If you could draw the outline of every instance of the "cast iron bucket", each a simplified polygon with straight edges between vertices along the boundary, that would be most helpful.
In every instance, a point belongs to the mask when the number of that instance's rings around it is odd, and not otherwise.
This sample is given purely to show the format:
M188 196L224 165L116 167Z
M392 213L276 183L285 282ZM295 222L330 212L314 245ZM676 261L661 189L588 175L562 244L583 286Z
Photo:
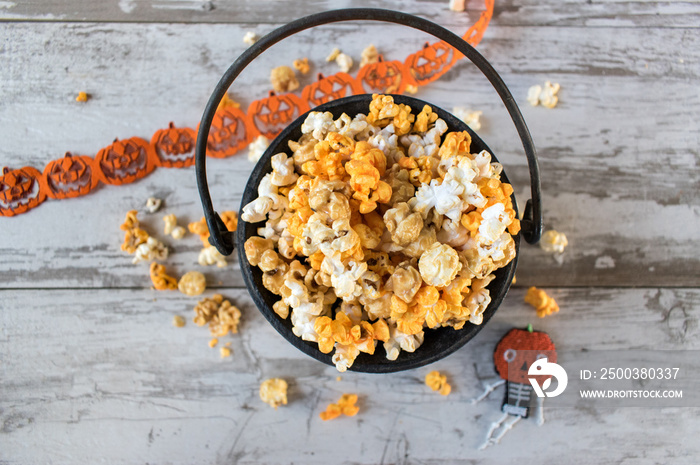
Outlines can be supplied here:
M236 247L239 252L239 262L247 288L260 311L278 332L294 346L319 361L332 365L331 355L320 352L316 343L304 341L293 334L290 319L281 320L271 307L280 298L263 287L261 269L249 265L242 245L265 223L250 224L239 220L237 231L229 231L213 208L206 177L206 142L217 107L234 80L250 62L272 45L297 32L316 26L340 21L373 20L402 24L427 32L451 45L474 63L492 84L504 103L516 127L528 161L531 185L531 199L527 201L521 223L521 232L515 236L516 256L509 264L495 273L496 278L488 286L492 300L483 314L482 325L466 324L460 331L450 328L426 329L423 344L413 353L402 351L396 361L388 361L380 348L373 356L361 352L349 370L362 372L385 373L416 368L436 361L454 352L473 338L495 313L511 285L517 264L521 234L530 245L539 242L542 230L542 215L539 173L534 144L519 109L504 82L483 56L457 35L427 20L400 12L378 9L345 9L319 13L296 20L268 34L244 52L224 74L211 96L200 123L196 147L196 175L205 217L211 234L209 240L223 255L230 255ZM291 156L287 141L300 139L302 124L308 113L301 116L280 133L272 142L251 173L241 201L241 208L256 198L258 185L263 176L272 171L270 157L282 151ZM352 117L358 113L368 113L371 94L341 98L316 107L311 111L330 111L336 118L345 113ZM472 138L472 152L487 150L497 162L496 156L465 123L435 105L429 104L448 125L448 131L468 131ZM393 95L395 102L410 105L415 115L427 103L407 96ZM509 182L504 169L500 179ZM517 205L513 195L512 201L517 214Z

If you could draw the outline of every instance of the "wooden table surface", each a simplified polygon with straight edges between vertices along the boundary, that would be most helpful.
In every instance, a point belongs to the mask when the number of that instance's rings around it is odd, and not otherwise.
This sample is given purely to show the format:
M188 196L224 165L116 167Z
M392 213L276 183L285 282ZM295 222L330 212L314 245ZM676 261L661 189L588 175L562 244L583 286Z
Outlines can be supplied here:
M120 247L123 235L119 228L128 209L137 209L147 229L162 237L162 215L175 212L182 225L202 217L193 169L158 169L138 182L120 187L102 186L83 198L47 202L28 213L0 221L0 463L302 464L699 463L699 408L586 408L545 410L544 426L524 419L496 446L478 451L492 422L500 416L501 392L473 406L470 402L495 375L491 356L496 343L508 329L529 324L550 334L563 354L584 350L700 350L700 148L700 1L606 0L496 0L493 19L478 49L501 74L521 108L539 152L546 228L566 232L570 245L559 259L535 246L522 246L516 283L492 321L464 349L428 367L389 375L342 374L309 358L283 340L257 311L243 284L236 259L223 269L198 266L199 239L191 236L170 243L169 270L178 275L192 269L203 270L212 286L205 294L222 293L243 310L240 334L221 339L232 344L233 356L224 360L208 346L209 332L192 323L194 297L151 290L147 264L134 265ZM247 47L242 38L250 30L262 35L303 14L353 5L396 9L427 18L461 35L478 17L484 2L470 1L466 13L449 12L447 0L336 1L228 0L54 0L42 1L0 1L0 166L40 168L68 151L93 156L115 138L148 137L171 121L180 126L196 127L210 94L223 72ZM398 26L364 22L323 27L295 35L257 59L234 84L230 94L245 105L268 94L270 69L306 55L314 66L301 85L311 82L316 73L333 74L338 68L324 59L335 46L359 61L361 49L373 42L388 59L402 60L428 40L425 34ZM463 59L443 78L420 89L418 97L447 109L460 105L483 111L480 134L505 166L522 207L529 196L527 166L516 133L495 92L472 64ZM244 154L208 163L212 193L218 210L237 210L252 165ZM289 404L274 411L258 399L258 384L271 376L289 381ZM322 423L318 413L345 392L358 393L361 410L357 416ZM542 287L559 301L561 312L540 320L522 298L528 286ZM559 105L554 110L528 105L528 87L549 80L561 84ZM430 391L422 380L432 368L447 374L454 390L447 398ZM152 216L143 212L147 197L164 198L164 208ZM92 94L87 104L74 101L79 90ZM176 314L189 320L183 329L171 325Z

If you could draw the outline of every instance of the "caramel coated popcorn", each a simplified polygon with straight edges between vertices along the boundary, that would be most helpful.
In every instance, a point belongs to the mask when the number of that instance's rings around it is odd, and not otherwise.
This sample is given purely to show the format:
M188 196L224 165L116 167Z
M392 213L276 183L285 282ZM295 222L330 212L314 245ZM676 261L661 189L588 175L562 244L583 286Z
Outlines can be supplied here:
M431 371L426 375L425 380L425 384L429 387L434 391L438 391L441 395L446 396L450 394L451 390L451 386L447 381L447 377L443 375L438 371Z
M287 66L280 66L275 68L271 71L270 80L274 91L280 93L290 92L298 89L300 85L297 79L293 69Z
M190 271L183 275L178 282L178 289L183 293L190 296L200 295L206 288L206 278L201 272L195 271Z
M210 332L212 336L221 337L230 333L234 334L238 332L238 326L241 316L240 310L234 306L220 294L216 294L209 298L204 298L194 307L195 315L193 322L199 326L209 325Z
M372 43L363 50L361 54L361 58L360 67L361 67L367 64L377 63L379 60L379 54L377 49Z
M310 68L309 61L307 57L305 57L300 59L294 60L293 65L294 68L302 74L306 74L309 72Z
M359 412L359 408L356 404L359 397L355 394L343 394L337 404L329 404L325 411L320 413L320 418L325 421L334 419L342 415L350 416L354 416Z
M249 237L244 246L247 262L261 270L263 286L280 298L272 307L279 318L290 319L295 336L318 344L320 352L332 354L332 361L340 372L350 369L360 353L372 355L381 343L389 360L396 360L402 351L413 352L423 343L426 330L449 326L459 331L466 323L480 324L491 299L488 287L496 270L507 265L515 256L514 236L519 230L510 185L501 182L502 167L486 151L472 153L469 132L447 132L447 124L427 105L416 115L408 106L395 103L390 95L374 95L367 115L333 117L331 113L310 112L302 126L302 138L289 142L291 157L283 152L272 157L272 172L264 176L258 187L258 198L243 207L242 221L259 224L256 236Z
M535 287L530 287L524 298L525 302L528 303L534 307L537 313L538 317L542 318L551 314L559 311L559 307L555 300L544 291Z
M270 378L261 383L259 390L259 395L261 400L276 409L281 405L287 405L287 394L288 384L284 379L276 378Z

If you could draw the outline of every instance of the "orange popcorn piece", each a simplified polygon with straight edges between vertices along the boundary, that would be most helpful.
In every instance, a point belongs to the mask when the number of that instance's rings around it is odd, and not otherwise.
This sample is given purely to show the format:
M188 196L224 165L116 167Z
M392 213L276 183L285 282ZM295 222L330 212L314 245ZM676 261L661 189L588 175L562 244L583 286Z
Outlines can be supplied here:
M149 234L139 227L140 224L137 218L137 210L132 210L127 212L124 223L120 227L121 230L125 231L124 241L120 248L130 254L135 253L138 246L146 242L149 238Z
M433 123L438 119L438 115L432 111L432 109L429 105L425 105L420 113L416 116L416 120L412 130L415 132L420 132L422 133L427 132L429 125Z
M537 315L541 318L559 311L559 307L555 300L544 291L535 287L530 287L524 298L525 302L530 304L536 309Z
M210 245L208 241L209 235L210 235L208 227L206 223L206 219L203 217L197 222L193 222L188 224L188 228L189 232L198 235L200 239L205 246L209 246Z
M178 290L178 280L171 276L167 275L165 270L165 266L154 262L150 266L150 277L156 290Z
M438 152L438 156L443 160L461 154L469 155L471 142L471 137L467 131L462 131L460 132L449 132L446 136Z
M325 411L320 413L320 418L325 421L334 419L342 415L351 416L355 416L359 411L359 406L356 405L358 398L357 394L343 394L337 404L329 404Z
M443 375L438 371L432 371L426 375L425 380L425 384L429 387L434 391L438 391L441 395L446 396L450 394L451 390L451 386L447 382L447 377Z

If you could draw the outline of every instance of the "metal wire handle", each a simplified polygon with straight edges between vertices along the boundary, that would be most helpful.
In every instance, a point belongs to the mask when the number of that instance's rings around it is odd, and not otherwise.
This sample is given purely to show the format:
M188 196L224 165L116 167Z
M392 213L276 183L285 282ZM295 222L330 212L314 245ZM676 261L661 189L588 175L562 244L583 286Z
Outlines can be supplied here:
M198 188L210 234L209 240L224 256L233 252L235 233L228 230L218 214L214 211L208 187L206 172L206 148L208 136L213 118L220 102L235 79L252 61L270 47L283 39L303 30L330 23L346 21L367 20L389 22L408 26L428 33L444 41L459 51L473 63L490 82L501 98L517 130L523 146L528 163L531 187L531 199L527 200L521 223L521 231L525 240L531 244L536 244L540 239L543 224L542 213L540 177L535 148L529 130L515 101L502 79L486 59L463 39L450 31L425 19L404 13L385 9L360 8L327 11L307 16L291 22L269 33L246 50L227 70L215 88L205 108L198 131L195 160Z

